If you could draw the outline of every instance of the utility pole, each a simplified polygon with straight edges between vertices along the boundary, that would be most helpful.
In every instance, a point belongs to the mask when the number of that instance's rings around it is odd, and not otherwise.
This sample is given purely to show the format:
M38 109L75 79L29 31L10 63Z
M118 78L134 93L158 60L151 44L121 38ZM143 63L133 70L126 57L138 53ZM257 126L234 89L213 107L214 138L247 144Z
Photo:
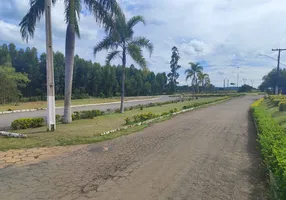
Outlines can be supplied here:
M278 82L279 75L280 65L280 59L281 51L286 51L286 49L272 49L272 51L278 51L278 57L277 70L277 74L275 88L275 95L278 95L279 91Z
M56 129L55 116L55 101L54 80L54 73L53 58L52 37L52 33L51 12L51 0L45 0L45 10L46 30L46 48L47 54L46 61L47 81L47 130L49 131L53 131Z
M229 88L229 79L227 79L227 88Z
M252 87L253 89L254 81L254 80L251 80Z
M247 78L246 80L244 77L243 82L244 86L246 83Z
M239 87L239 71L240 67L237 67L238 71L237 72L237 90Z

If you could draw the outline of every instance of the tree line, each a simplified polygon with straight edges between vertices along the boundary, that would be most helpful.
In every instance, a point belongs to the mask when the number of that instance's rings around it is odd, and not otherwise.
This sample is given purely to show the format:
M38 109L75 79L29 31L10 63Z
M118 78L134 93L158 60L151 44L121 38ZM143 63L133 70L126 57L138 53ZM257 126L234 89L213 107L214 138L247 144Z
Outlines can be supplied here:
M6 83L2 77L1 81L0 94L7 94L2 96L1 103L7 103L7 102L25 98L31 100L46 100L46 53L39 54L35 47L25 49L17 48L13 43L0 45L0 63L1 69L7 68L15 72L13 76L17 75L18 78L11 79L9 82L12 82L13 88L9 87L1 87L5 85L9 85L6 79ZM73 77L72 98L87 98L91 96L94 97L107 97L120 96L122 83L122 65L102 65L98 63L83 59L76 55L74 58L74 70ZM166 73L159 73L155 74L154 72L136 68L132 65L126 68L125 91L126 96L133 96L158 95L167 92L167 78ZM54 74L56 99L64 99L65 77L65 56L60 52L54 52ZM5 73L2 69L0 75L1 77L8 73L6 69Z

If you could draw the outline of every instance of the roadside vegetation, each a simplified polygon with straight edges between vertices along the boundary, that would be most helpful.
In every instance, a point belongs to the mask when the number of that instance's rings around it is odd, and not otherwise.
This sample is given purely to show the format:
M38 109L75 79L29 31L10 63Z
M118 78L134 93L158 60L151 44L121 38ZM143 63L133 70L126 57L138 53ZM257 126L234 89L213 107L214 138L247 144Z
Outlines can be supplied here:
M129 108L124 114L118 113L105 114L100 116L95 117L92 119L86 119L76 120L70 124L64 124L60 123L56 126L60 127L53 133L46 132L46 127L14 131L12 132L22 133L27 135L27 139L7 138L0 138L0 150L27 148L37 147L54 146L70 145L92 143L97 142L116 137L139 130L140 130L148 125L144 125L137 127L135 127L108 135L100 136L101 133L124 126L127 123L126 118L135 120L134 116L149 113L152 113L152 116L158 116L163 114L161 113L169 113L195 106L202 105L225 99L227 97L211 97L209 98L202 98L195 100L187 100L182 102L172 103L158 106L148 107ZM167 115L165 119L169 118Z
M285 100L286 96L280 95L275 96L271 96L264 98L260 99L253 103L251 107L255 121L256 122L260 147L264 162L265 165L269 171L270 181L271 196L275 199L286 199L286 125L286 113L284 108L279 110L279 106L284 105Z

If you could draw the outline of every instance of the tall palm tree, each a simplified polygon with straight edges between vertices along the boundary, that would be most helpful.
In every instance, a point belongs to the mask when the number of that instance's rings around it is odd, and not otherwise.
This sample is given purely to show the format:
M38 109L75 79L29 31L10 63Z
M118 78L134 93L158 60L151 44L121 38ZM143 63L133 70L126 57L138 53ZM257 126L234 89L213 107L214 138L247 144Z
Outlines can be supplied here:
M188 79L192 79L191 82L191 84L193 88L193 92L195 93L195 87L199 86L198 85L198 74L202 73L203 69L203 67L198 63L194 63L190 62L189 65L191 65L191 67L185 71L186 77L186 82Z
M205 73L201 72L199 73L198 74L198 83L201 87L202 91L206 85L210 82L209 75Z
M94 47L94 55L95 55L102 50L111 50L107 56L106 63L109 64L111 60L116 59L114 58L120 57L122 61L122 80L121 97L121 101L120 112L123 113L124 111L124 104L125 82L125 78L126 58L128 54L139 66L145 70L147 70L147 66L146 60L143 56L142 48L148 49L151 57L153 50L153 44L149 40L144 37L134 37L134 32L133 28L140 22L145 25L145 22L142 16L133 16L130 20L126 21L126 19L122 14L112 19L109 23L108 29L109 27L108 35L100 42Z
M80 13L82 10L82 4L86 5L87 10L91 12L94 16L97 22L101 24L106 25L114 14L123 15L121 10L119 6L115 0L64 0L65 6L65 20L67 24L66 36L65 53L65 95L64 112L63 123L69 123L72 121L71 114L71 105L72 83L74 62L75 36L80 37L79 21L80 17ZM34 36L35 28L37 21L41 18L45 11L45 0L30 0L30 8L27 14L23 18L19 25L21 27L20 31L23 39L27 41ZM52 0L53 5L59 0Z
M200 83L203 88L207 83L209 80L209 75L205 73L201 72L199 74L198 72L198 77L199 85Z

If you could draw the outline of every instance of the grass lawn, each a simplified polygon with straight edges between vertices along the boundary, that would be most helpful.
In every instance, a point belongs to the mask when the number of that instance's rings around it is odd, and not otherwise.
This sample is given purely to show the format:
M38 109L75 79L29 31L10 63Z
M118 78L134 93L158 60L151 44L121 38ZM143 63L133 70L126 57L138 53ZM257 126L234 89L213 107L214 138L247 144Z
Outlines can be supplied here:
M272 116L279 124L280 125L286 129L286 112L280 112L278 106L274 106L272 102L268 99L265 99L265 100L262 105L263 106L267 109Z
M12 110L31 109L37 109L46 108L47 103L45 102L47 101L38 101L34 102L21 102L17 104L19 105L15 105L15 103L0 105L0 112L5 111ZM103 103L107 103L120 101L120 97L114 97L112 98L98 98L80 99L76 99L72 100L72 105L94 104ZM136 100L151 99L155 97L150 96L152 97L127 97L126 96L125 101ZM56 107L63 107L64 105L64 100L57 100L56 103Z
M88 119L75 121L70 124L58 124L56 132L46 132L46 127L32 129L20 130L15 132L27 134L28 138L26 139L0 137L0 150L16 149L25 148L39 147L52 146L71 145L80 144L93 143L116 137L143 129L147 125L136 127L123 131L114 133L109 135L101 136L99 135L106 131L118 128L124 125L125 123L124 119L127 117L131 117L137 114L151 112L155 114L160 114L163 112L167 112L172 109L176 108L179 110L181 110L183 106L188 105L195 102L208 102L217 99L221 99L221 97L215 97L211 98L204 98L196 100L182 102L147 108L142 109L144 110L136 109L127 111L123 114L115 113L107 115L100 116L93 119Z

